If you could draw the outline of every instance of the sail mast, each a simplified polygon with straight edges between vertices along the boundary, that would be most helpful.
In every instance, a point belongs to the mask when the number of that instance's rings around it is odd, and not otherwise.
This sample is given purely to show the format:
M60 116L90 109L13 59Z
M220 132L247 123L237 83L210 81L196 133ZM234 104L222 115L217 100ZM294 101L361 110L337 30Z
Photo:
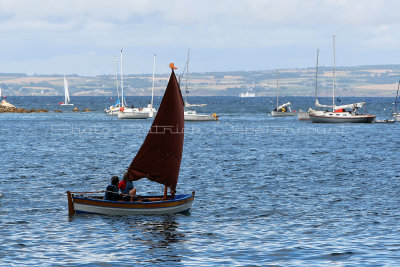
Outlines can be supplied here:
M154 54L153 70L153 75L152 88L152 92L151 105L151 109L153 106L153 102L154 92L155 78L155 74L156 58L156 54Z
M400 86L400 82L399 80L398 87L395 100L395 107L394 105L393 113L396 113L396 109L398 101L399 90Z
M332 36L333 40L333 95L332 102L333 104L331 105L335 106L335 78L336 80L335 73L335 35Z
M317 53L316 66L315 81L315 101L314 99L315 105L316 103L317 96L318 80L318 63L319 49L317 49ZM315 106L316 108L316 104Z
M117 57L114 57L115 74L116 84L117 95L118 101L120 97L119 92L119 84L118 77L117 62Z
M121 106L124 107L125 107L125 103L123 87L124 87L123 82L123 66L122 55L123 49L121 49L120 59L121 63L121 67L120 65L121 71L121 99L122 101Z
M187 101L188 85L188 76L189 62L189 58L190 50L189 48L188 53L186 67L186 78L185 93L185 101L184 105L186 106L187 105Z
M277 102L276 107L278 110L279 104L278 104L279 102L279 90L278 75L278 68L276 71L276 81L277 95Z

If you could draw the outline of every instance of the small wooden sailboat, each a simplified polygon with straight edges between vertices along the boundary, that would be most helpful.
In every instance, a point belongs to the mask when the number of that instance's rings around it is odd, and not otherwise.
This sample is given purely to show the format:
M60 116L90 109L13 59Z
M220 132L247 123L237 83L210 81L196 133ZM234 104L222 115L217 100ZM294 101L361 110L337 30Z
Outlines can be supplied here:
M59 103L61 104L59 105L64 106L75 105L71 103L70 102L69 89L68 82L64 74L64 94L65 98L64 102Z
M186 212L191 208L194 198L195 193L187 194L175 194L177 185L183 149L184 135L184 105L178 82L175 75L173 63L171 63L172 72L158 112L148 133L140 149L127 170L129 176L135 180L146 178L150 180L165 185L164 195L154 196L141 196L142 201L129 202L121 201L113 201L103 200L103 196L95 195L97 192L71 192L67 191L69 212L70 216L77 213L90 213L112 215L170 214ZM167 188L170 188L170 194L167 194Z

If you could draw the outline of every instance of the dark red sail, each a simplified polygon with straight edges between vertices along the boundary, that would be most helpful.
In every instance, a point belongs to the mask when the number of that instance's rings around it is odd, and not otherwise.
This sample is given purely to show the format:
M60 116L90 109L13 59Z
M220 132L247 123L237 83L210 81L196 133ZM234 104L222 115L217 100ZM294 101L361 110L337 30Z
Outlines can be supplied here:
M136 180L146 177L151 180L167 186L172 190L175 191L178 179L182 155L184 138L184 106L182 96L173 68L170 79L159 108L158 112L142 146L128 169L130 174Z

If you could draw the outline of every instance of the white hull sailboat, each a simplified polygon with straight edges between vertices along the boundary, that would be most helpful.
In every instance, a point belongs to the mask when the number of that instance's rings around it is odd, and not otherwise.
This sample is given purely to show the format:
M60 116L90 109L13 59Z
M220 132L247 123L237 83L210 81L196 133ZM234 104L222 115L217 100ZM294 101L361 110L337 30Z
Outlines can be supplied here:
M65 98L63 103L60 103L61 106L70 106L75 104L70 103L69 89L68 82L64 74L64 94Z
M198 113L194 110L188 110L184 112L184 120L187 121L214 121L218 120L218 117L216 113L210 114L196 114Z
M197 113L197 111L189 108L196 107L204 107L208 104L190 104L187 102L188 86L188 76L189 62L189 58L190 50L189 50L186 64L185 69L186 67L186 80L185 93L184 108L185 106L184 115L184 120L187 121L217 121L219 117L216 113L209 114L201 113Z
M333 70L332 105L320 105L318 99L315 100L315 106L322 108L328 108L332 110L328 110L323 111L309 109L309 116L312 123L371 123L375 121L376 116L368 114L360 114L356 111L367 103L363 102L337 106L335 103L335 36L333 36Z
M151 102L147 107L141 108L136 108L132 107L130 108L125 106L124 100L123 100L121 108L119 109L118 116L119 119L144 119L156 117L157 111L153 106L154 89L155 71L156 55L154 55L153 76L152 95ZM121 52L121 84L122 96L123 94L123 85L122 64L122 49Z
M118 69L117 65L117 61L116 57L114 57L115 73L116 86L117 96L117 101L112 105L105 109L105 113L110 116L117 116L120 108L121 108L121 104L119 92L119 88L118 73L117 69Z

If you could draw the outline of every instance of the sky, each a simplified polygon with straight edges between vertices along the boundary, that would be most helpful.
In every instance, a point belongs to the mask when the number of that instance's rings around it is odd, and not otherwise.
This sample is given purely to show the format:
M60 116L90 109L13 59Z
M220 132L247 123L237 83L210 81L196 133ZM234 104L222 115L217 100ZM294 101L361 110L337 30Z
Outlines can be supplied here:
M0 73L55 74L101 75L115 73L114 56L120 61L120 51L123 47L123 74L150 74L153 69L153 55L157 54L156 73L169 73L168 64L173 61L179 70L183 69L190 48L189 72L240 71L258 71L291 68L315 67L317 49L319 49L319 66L333 66L333 51L332 36L335 35L336 66L350 66L400 63L400 1L396 0L244 0L203 0L199 1L181 0L70 0L66 1L44 0L0 0Z

